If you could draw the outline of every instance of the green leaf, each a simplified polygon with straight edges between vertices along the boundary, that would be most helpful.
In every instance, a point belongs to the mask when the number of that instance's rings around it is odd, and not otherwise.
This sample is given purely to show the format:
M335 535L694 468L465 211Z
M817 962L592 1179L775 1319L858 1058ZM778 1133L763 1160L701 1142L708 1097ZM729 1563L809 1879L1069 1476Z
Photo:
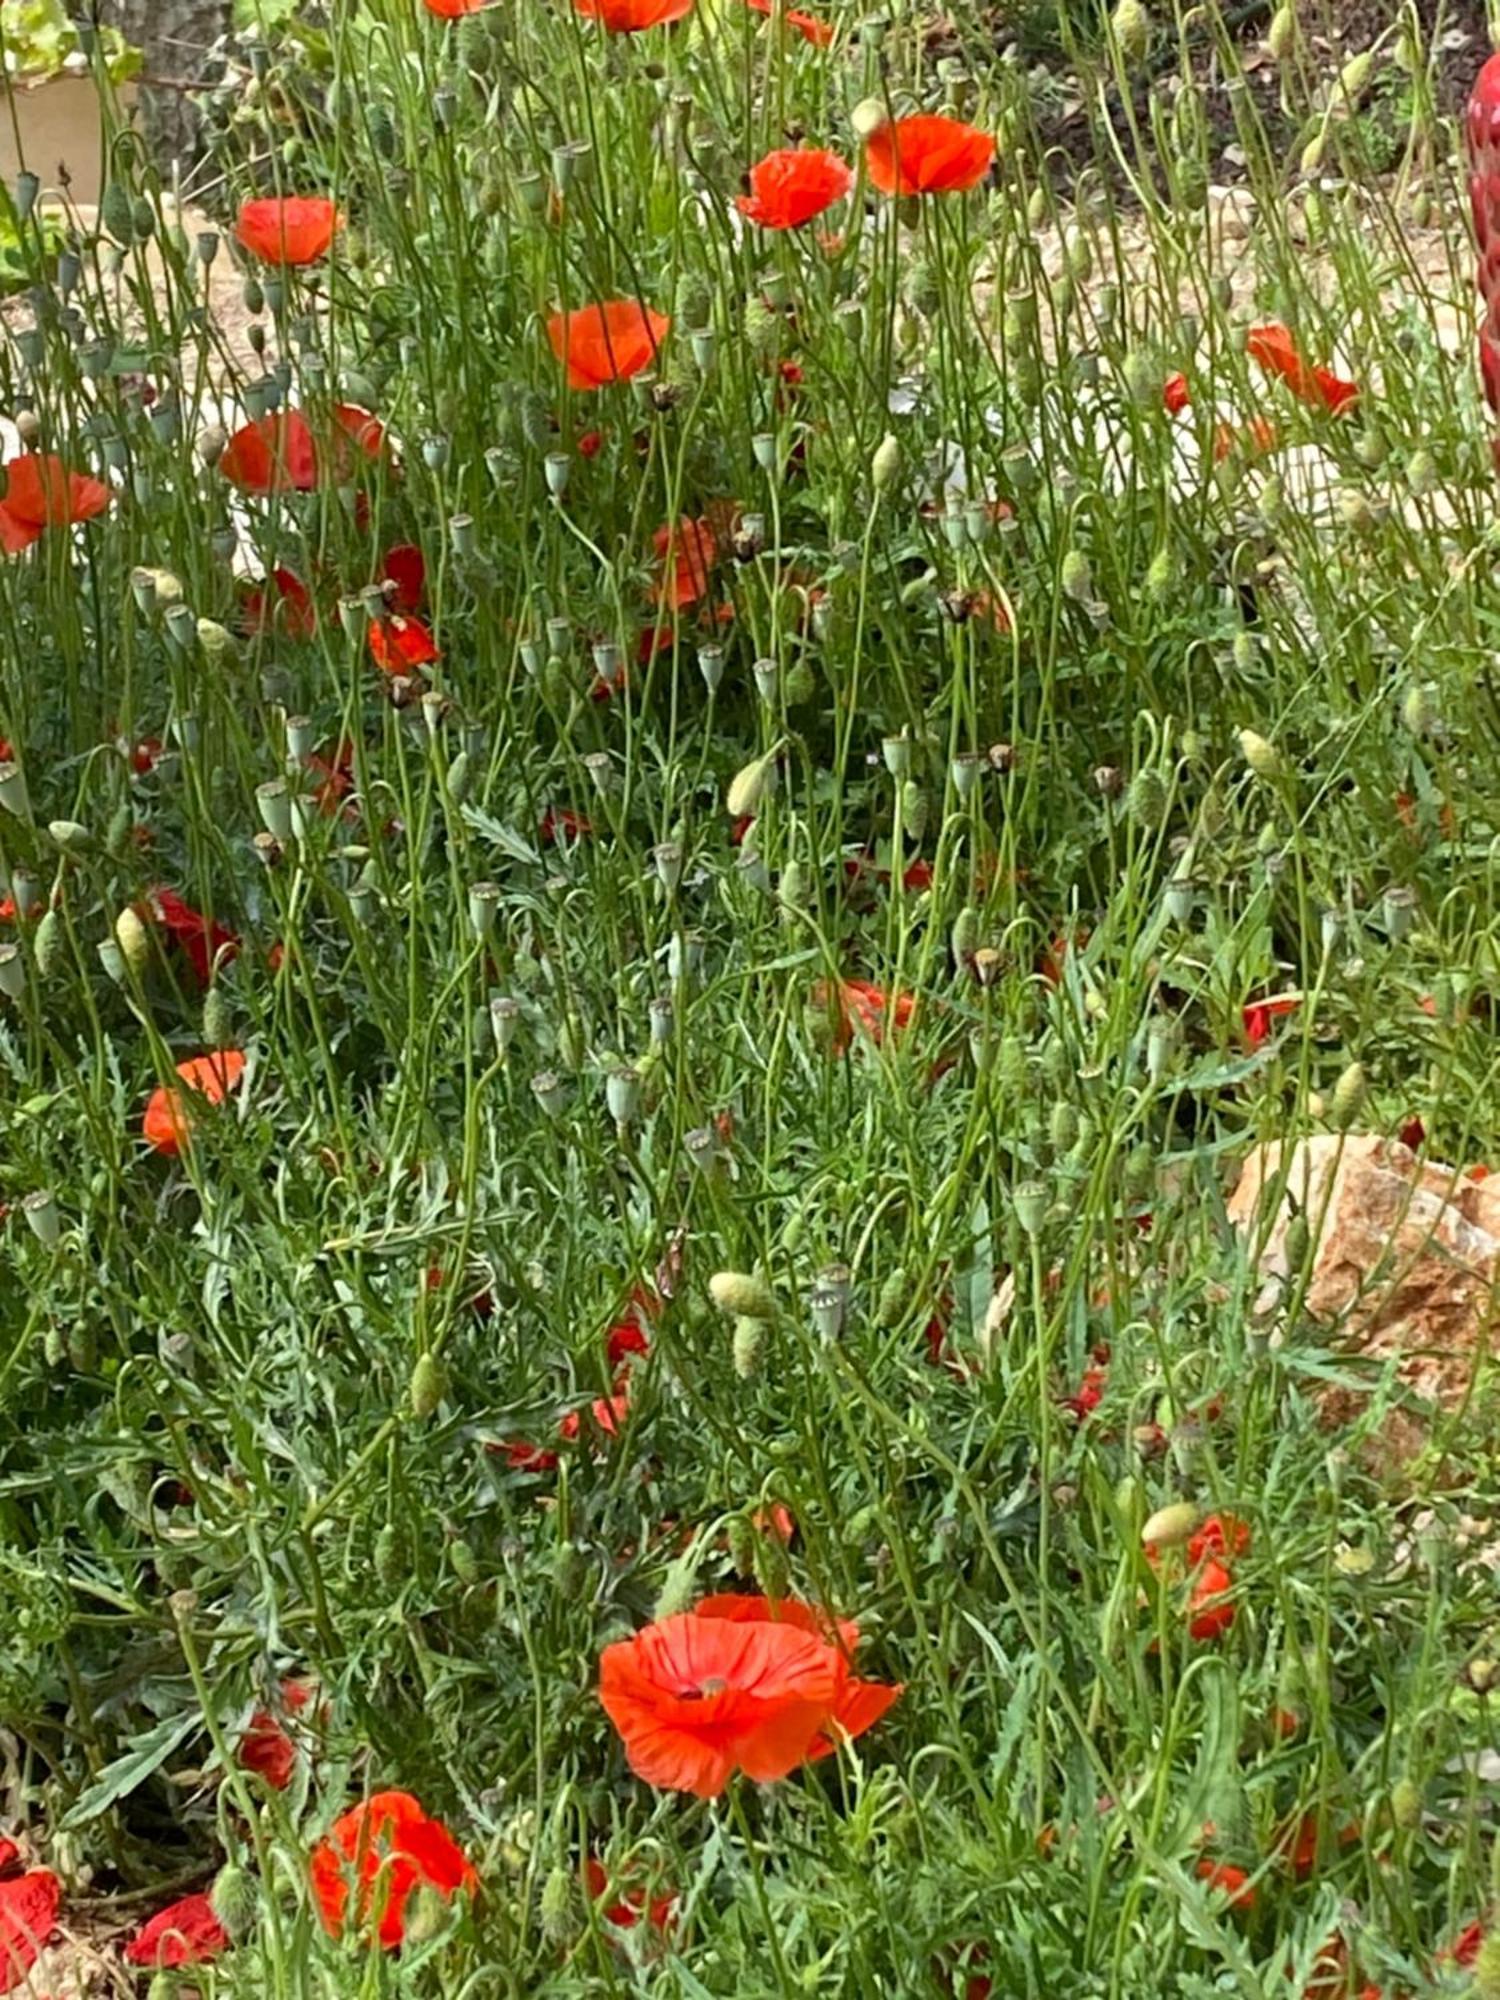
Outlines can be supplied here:
M59 1823L66 1832L91 1822L149 1778L199 1725L201 1719L196 1712L173 1716L133 1741L126 1754L112 1762L82 1793Z

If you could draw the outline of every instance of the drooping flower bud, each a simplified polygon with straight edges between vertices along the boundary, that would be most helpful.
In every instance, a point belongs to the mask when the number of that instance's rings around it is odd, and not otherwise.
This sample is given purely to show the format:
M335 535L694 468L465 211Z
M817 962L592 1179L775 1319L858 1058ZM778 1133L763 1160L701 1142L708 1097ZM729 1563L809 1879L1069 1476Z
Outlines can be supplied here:
M899 441L894 434L887 432L872 457L870 469L872 485L877 494L890 487L899 475L902 461L902 453Z
M134 909L128 906L116 918L114 928L115 940L127 969L133 977L140 978L145 968L149 954L149 938L146 927Z
M441 1403L447 1388L445 1373L438 1359L429 1351L424 1351L415 1364L410 1383L410 1401L413 1414L420 1420L425 1420L433 1415Z
M776 1301L769 1287L758 1275L731 1271L720 1271L710 1278L708 1289L714 1304L727 1315L771 1322L777 1315Z
M1284 775L1285 765L1274 745L1258 733L1248 729L1242 729L1238 734L1238 743L1244 760L1255 775L1269 782L1274 782Z
M731 781L726 794L725 807L728 814L735 819L755 814L774 787L776 751L771 751L743 766Z

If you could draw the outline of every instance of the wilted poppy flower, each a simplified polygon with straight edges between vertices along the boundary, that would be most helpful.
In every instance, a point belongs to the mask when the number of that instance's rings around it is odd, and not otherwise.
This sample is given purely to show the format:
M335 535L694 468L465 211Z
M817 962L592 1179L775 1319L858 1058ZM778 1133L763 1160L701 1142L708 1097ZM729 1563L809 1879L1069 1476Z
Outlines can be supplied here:
M887 122L866 140L866 159L871 182L884 193L903 196L960 191L972 188L987 175L996 150L993 137L961 122L941 115L919 115Z
M588 18L597 19L609 33L633 33L682 19L693 10L694 0L574 0L576 12Z
M310 1869L313 1894L324 1926L335 1938L345 1933L352 1884L357 1890L352 1921L361 1932L375 1919L379 1944L389 1949L404 1942L407 1906L415 1889L428 1888L447 1901L456 1891L476 1888L477 1874L443 1823L429 1817L411 1794L394 1789L374 1795L336 1820L313 1854Z
M826 149L798 148L770 152L749 170L750 194L737 197L736 205L747 218L765 228L777 230L796 228L821 214L848 193L854 179L851 170L838 155Z
M39 1868L19 1873L11 1872L0 1883L0 1995L12 1991L23 1981L55 1929L61 1901L61 1885L55 1873ZM13 1843L4 1842L4 1868L14 1871L18 1855Z
M441 653L426 625L419 619L396 614L372 618L367 627L368 644L371 655L382 670L394 676L404 676L441 658Z
M1259 1047L1271 1034L1273 1020L1293 1013L1301 1005L1301 995L1285 994L1247 1003L1242 1010L1242 1023L1245 1039L1252 1049Z
M240 620L242 631L251 636L274 633L293 639L310 639L317 634L317 616L311 594L295 573L283 566L272 570L262 584L250 588L243 597Z
M590 1415L594 1424L603 1436L611 1438L618 1436L629 1415L629 1397L624 1391L618 1391L609 1397L595 1399L590 1408ZM582 1427L582 1413L576 1410L566 1412L559 1423L559 1434L565 1441L574 1441L580 1436Z
M200 1892L175 1901L148 1920L127 1943L124 1954L129 1964L157 1969L170 1969L211 1960L228 1947L230 1937L214 1912L209 1894Z
M709 573L717 559L718 549L713 531L706 519L684 518L675 524L665 523L654 532L653 543L657 559L663 567L656 591L657 602L673 609L684 609L697 602L708 591Z
M1163 386L1163 404L1168 414L1175 415L1190 405L1191 397L1186 374L1177 372L1167 378Z
M1250 1881L1247 1871L1231 1863L1216 1862L1206 1856L1197 1861L1196 1872L1198 1878L1225 1895L1232 1907L1249 1910L1254 1907L1256 1892Z
M238 1748L238 1761L243 1768L260 1776L275 1790L286 1790L296 1765L297 1745L275 1713L266 1707L258 1707L252 1714ZM302 1712L312 1694L312 1683L289 1678L281 1683L279 1691L280 1706L288 1716Z
M146 903L137 909L137 914L160 924L184 953L200 986L208 985L217 962L227 963L239 953L240 939L236 933L187 904L176 891L165 885L158 885L148 891Z
M332 428L321 447L304 413L297 409L275 412L242 426L230 438L220 459L220 471L243 491L260 494L313 490L325 482L341 483L352 476L357 452L370 460L379 458L384 448L384 431L378 420L358 406L338 404L330 412Z
M506 1458L509 1469L520 1472L543 1473L556 1470L560 1463L559 1455L526 1439L512 1439L498 1445L490 1445L487 1449Z
M632 1771L652 1785L708 1798L720 1794L737 1767L760 1783L783 1778L805 1761L837 1700L844 1675L842 1656L821 1638L788 1622L746 1622L680 1613L604 1649L600 1670L600 1698L623 1742Z
M783 6L780 15L781 21L808 42L821 47L829 46L834 38L834 30L831 24L806 12ZM763 16L771 17L775 14L776 0L746 0L751 10Z
M1262 456L1275 449L1278 441L1275 426L1265 416L1259 416L1237 428L1225 420L1215 426L1212 455L1215 464L1223 463L1241 446L1248 456Z
M1298 399L1312 406L1324 408L1336 415L1357 399L1360 393L1357 385L1339 378L1325 368L1310 366L1302 356L1289 329L1278 321L1249 329L1246 339L1246 352L1262 369L1280 378Z
M647 1901L646 1891L639 1887L623 1887L609 1875L602 1864L594 1856L588 1856L584 1865L585 1888L591 1902L605 1906L599 1911L605 1922L622 1929L632 1928L644 1918L652 1929L663 1932L670 1928L678 1897L674 1891Z
M670 317L656 313L634 299L610 301L552 315L547 324L547 334L555 356L566 365L569 383L575 389L590 390L633 377L652 364L671 325Z
M341 221L336 204L325 197L272 197L247 200L242 204L235 229L236 241L249 252L266 263L284 266L305 266L325 257Z
M818 981L812 995L814 1006L827 1007L832 999L837 1009L838 1023L832 1048L835 1055L843 1055L857 1031L878 1046L883 1042L888 1028L898 1034L907 1028L916 1012L916 997L903 991L890 996L881 987L862 980L842 980L831 991L826 981Z
M538 837L544 845L554 845L561 834L572 840L581 839L594 833L593 823L587 816L565 807L558 808L548 807L541 816L538 827Z
M187 1100L189 1096L200 1097L210 1105L220 1105L243 1077L246 1059L240 1050L226 1049L179 1063L175 1068L182 1087L159 1087L150 1095L143 1120L143 1136L155 1150L169 1156L177 1156L191 1135L192 1119Z
M1233 1584L1232 1572L1219 1559L1211 1557L1202 1563L1193 1580L1189 1600L1189 1633L1194 1640L1205 1641L1219 1637L1233 1625L1237 1609L1228 1596Z
M55 454L25 454L4 464L5 489L0 498L0 549L9 554L19 553L36 542L48 527L76 525L96 518L108 508L112 497L109 487L89 476L70 472Z

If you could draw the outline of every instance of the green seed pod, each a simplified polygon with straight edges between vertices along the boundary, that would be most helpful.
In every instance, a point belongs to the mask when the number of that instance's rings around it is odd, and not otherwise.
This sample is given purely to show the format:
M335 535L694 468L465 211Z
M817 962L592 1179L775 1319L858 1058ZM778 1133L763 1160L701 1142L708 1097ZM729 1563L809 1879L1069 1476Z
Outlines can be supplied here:
M742 1380L750 1380L758 1370L764 1338L764 1323L758 1319L740 1315L734 1322L732 1341L732 1363L735 1375Z
M906 1314L909 1301L910 1284L906 1270L898 1265L888 1275L882 1283L875 1305L876 1324L884 1330L891 1330L900 1324Z
M1035 1180L1026 1180L1018 1184L1012 1191L1012 1205L1016 1219L1026 1236L1036 1236L1044 1226L1050 1204L1050 1193L1045 1183Z
M1299 1211L1289 1220L1284 1243L1284 1253L1287 1270L1295 1277L1305 1268L1310 1242L1310 1229L1305 1212Z
M1368 1093L1366 1073L1362 1064L1357 1061L1350 1063L1341 1074L1334 1088L1330 1102L1330 1121L1336 1129L1346 1131L1352 1128L1363 1112Z
M1094 263L1092 245L1086 232L1076 227L1069 230L1065 239L1064 250L1068 272L1078 283L1087 284L1093 273Z
M1138 64L1144 61L1149 52L1152 36L1152 29L1149 16L1139 0L1118 0L1111 19L1111 25L1122 56L1130 64Z
M1144 830L1154 831L1160 828L1166 816L1169 803L1168 789L1161 775L1154 767L1146 766L1136 772L1131 781L1126 794L1126 809L1130 818Z
M1032 190L1027 202L1026 217L1028 227L1034 231L1042 227L1048 217L1049 208L1048 193L1044 186L1039 185Z
M708 1290L715 1306L727 1315L769 1321L777 1318L777 1307L774 1295L764 1280L754 1274L721 1270L710 1279Z
M456 1538L448 1544L447 1553L449 1562L458 1581L468 1587L479 1582L479 1564L472 1546L462 1538Z
M1075 601L1087 601L1092 595L1092 576L1088 557L1080 550L1071 547L1064 557L1061 569L1061 587L1065 595Z
M1122 376L1129 398L1135 406L1142 409L1152 408L1159 402L1161 395L1160 373L1151 355L1143 349L1132 349L1125 357L1122 367Z
M373 1565L377 1579L383 1588L393 1591L404 1581L407 1573L404 1539L395 1522L387 1522L376 1535L373 1553Z
M213 1884L210 1896L213 1912L231 1939L240 1939L250 1930L255 1917L258 1901L255 1880L243 1867L231 1862L221 1868Z
M439 1361L430 1351L424 1351L415 1364L411 1377L409 1393L412 1412L419 1420L425 1420L434 1414L442 1401L447 1389L445 1373Z

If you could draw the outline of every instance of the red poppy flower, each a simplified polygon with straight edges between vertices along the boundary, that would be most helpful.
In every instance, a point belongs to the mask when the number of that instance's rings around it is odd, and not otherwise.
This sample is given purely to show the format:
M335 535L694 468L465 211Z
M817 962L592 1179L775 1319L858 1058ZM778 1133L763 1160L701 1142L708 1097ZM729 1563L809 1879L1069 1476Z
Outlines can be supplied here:
M597 19L609 33L633 33L682 19L693 10L694 0L574 0L575 10L587 18Z
M611 1325L606 1334L607 1359L611 1370L616 1369L631 1355L644 1355L649 1352L650 1344L647 1334L634 1319L626 1319Z
M390 610L405 615L415 614L421 607L425 590L426 572L425 559L420 548L412 544L398 544L388 551L382 563L381 580L385 587L386 604Z
M110 488L90 476L70 472L56 454L26 454L4 463L5 487L0 499L0 549L9 554L19 553L36 542L48 527L74 525L94 519L108 509L112 496Z
M658 562L663 565L663 573L656 587L656 602L672 609L684 609L697 602L709 589L709 573L718 557L717 541L707 519L694 520L686 517L674 524L665 523L654 532L653 543Z
M1181 372L1176 372L1167 378L1163 386L1163 404L1168 414L1175 415L1190 405L1191 398L1187 376Z
M1210 1557L1202 1563L1193 1581L1189 1599L1189 1633L1194 1640L1207 1641L1219 1637L1231 1627L1236 1617L1236 1608L1228 1596L1233 1584L1232 1574L1226 1566L1216 1558Z
M559 1455L524 1439L513 1439L486 1448L505 1457L511 1470L523 1472L544 1473L556 1470L560 1463Z
M306 416L298 409L273 413L244 425L230 437L220 461L220 471L243 491L262 494L313 490L326 481L342 484L352 476L356 460L352 446L367 459L379 459L384 449L384 430L376 418L356 406L339 404L330 411L333 427L321 450Z
M1274 1853L1288 1866L1296 1881L1306 1881L1317 1867L1321 1839L1320 1814L1315 1810L1309 1810L1287 1821L1279 1830ZM1340 1845L1348 1845L1359 1838L1360 1830L1358 1822L1349 1820L1337 1830Z
M1213 446L1213 459L1215 464L1224 463L1241 444L1249 456L1262 456L1275 449L1278 441L1275 426L1265 417L1259 416L1237 429L1228 422L1221 422L1216 425Z
M391 676L405 676L441 658L441 653L426 625L419 619L394 614L371 619L367 628L369 650L377 665Z
M1209 1515L1189 1538L1186 1545L1188 1562L1195 1565L1212 1556L1231 1561L1247 1552L1251 1544L1251 1532L1248 1525L1233 1514Z
M1243 1032L1247 1043L1253 1049L1261 1046L1271 1033L1273 1020L1294 1013L1301 1004L1301 995L1273 996L1246 1004L1242 1011Z
M254 256L267 263L282 266L304 266L320 261L328 252L341 220L336 204L325 197L272 197L244 201L234 230L237 242Z
M859 1642L859 1627L852 1621L834 1619L830 1614L792 1599L773 1600L757 1594L724 1593L708 1597L694 1607L694 1616L738 1623L787 1624L819 1636L838 1650L845 1670ZM902 1686L855 1679L845 1675L829 1714L807 1754L813 1761L832 1753L840 1740L852 1740L862 1734L885 1714L903 1692Z
M834 38L834 29L831 24L815 16L799 10L783 7L780 18L785 25L816 46L825 47L831 44ZM763 16L772 17L775 11L775 0L746 0L751 10Z
M608 1439L618 1436L629 1415L629 1397L624 1391L618 1391L609 1397L595 1399L590 1408L590 1415L599 1432ZM582 1427L582 1413L575 1410L565 1413L559 1423L559 1434L565 1441L574 1441L580 1436Z
M239 953L240 939L236 933L188 905L176 891L164 884L149 889L145 905L137 907L138 916L159 922L187 957L200 986L207 986L217 963L227 963Z
M291 1781L297 1758L297 1746L276 1715L267 1707L258 1707L252 1715L238 1749L238 1761L243 1768L260 1776L274 1789L284 1791ZM288 1678L281 1683L279 1691L280 1706L289 1715L299 1714L306 1705L312 1692L312 1683Z
M644 1918L652 1929L663 1933L671 1927L678 1898L675 1891L647 1900L646 1891L639 1887L623 1887L611 1877L596 1858L588 1856L584 1866L585 1888L591 1901L605 1906L600 1913L606 1922L620 1929L631 1929Z
M294 640L312 639L317 633L317 616L311 593L295 574L283 566L271 571L263 584L251 587L243 597L240 619L241 630L248 636L276 633Z
M1096 1410L1103 1399L1107 1389L1108 1371L1106 1366L1091 1366L1083 1371L1078 1391L1073 1395L1063 1399L1063 1406L1072 1412L1080 1422L1084 1421Z
M893 195L913 195L960 191L972 188L987 175L995 153L995 139L959 121L940 115L919 115L885 123L866 142L866 159L871 182L882 192Z
M1216 1862L1206 1856L1199 1859L1196 1865L1196 1875L1212 1888L1224 1893L1232 1907L1249 1910L1255 1906L1256 1892L1250 1882L1248 1872L1230 1863Z
M859 979L837 982L835 997L838 1014L838 1026L833 1045L833 1053L838 1056L846 1052L856 1032L868 1037L877 1047L883 1042L888 1025L897 1035L909 1026L916 1010L916 997L903 991L891 996L878 986ZM830 1000L830 990L826 982L820 981L814 986L812 998L815 1006L827 1007Z
M61 1901L60 1880L48 1869L32 1869L0 1881L0 1994L10 1993L23 1982L55 1928ZM13 1843L6 1842L5 1866L13 1868L18 1855Z
M389 1950L404 1942L406 1910L414 1889L429 1888L445 1900L460 1890L473 1890L479 1881L476 1872L442 1822L430 1818L411 1794L396 1790L376 1794L336 1820L311 1857L311 1886L323 1925L335 1937L343 1935L348 1921L351 1883L357 1890L353 1920L361 1932L376 1918L378 1943Z
M1412 1151L1419 1151L1425 1142L1426 1136L1425 1126L1420 1116L1414 1116L1401 1126L1398 1135L1400 1141Z
M1483 1920L1475 1920L1466 1926L1454 1940L1453 1944L1440 1954L1440 1958L1466 1968L1471 1967L1475 1964L1487 1934L1487 1926Z
M1357 399L1360 392L1356 384L1342 380L1324 368L1310 366L1302 356L1289 329L1277 321L1250 329L1246 337L1246 353L1265 371L1280 378L1298 399L1310 405L1323 408L1336 415Z
M429 12L441 19L458 19L477 13L487 4L489 0L424 0L424 4Z
M187 1101L189 1095L200 1097L211 1105L219 1105L242 1079L246 1059L239 1050L227 1049L181 1062L175 1067L182 1087L158 1087L151 1095L143 1118L142 1135L155 1150L169 1156L177 1156L191 1136L192 1118Z
M538 824L538 837L545 846L555 844L560 833L575 841L594 833L593 822L586 816L567 808L547 807Z
M803 148L773 151L756 163L749 171L750 194L737 197L736 207L750 220L773 231L798 227L818 216L847 194L853 182L853 172L837 154L825 149Z
M774 1501L761 1508L757 1508L751 1516L751 1526L758 1533L773 1536L785 1546L789 1546L797 1532L795 1520L789 1508L781 1502Z
M577 449L581 457L590 461L602 450L605 440L605 433L598 429L592 429L580 435L577 441Z
M652 364L671 325L670 316L660 315L633 299L610 301L552 315L547 324L548 338L556 358L566 365L569 383L575 389L590 390L631 378Z
M126 1961L133 1965L163 1970L209 1961L228 1947L230 1937L214 1912L209 1895L201 1892L178 1900L151 1917L135 1934L125 1946Z
M770 1782L789 1774L807 1759L840 1693L844 1663L834 1646L788 1622L745 1622L680 1613L604 1649L600 1669L600 1698L623 1741L630 1769L656 1788L686 1791L703 1798L720 1795L737 1767L759 1782Z

